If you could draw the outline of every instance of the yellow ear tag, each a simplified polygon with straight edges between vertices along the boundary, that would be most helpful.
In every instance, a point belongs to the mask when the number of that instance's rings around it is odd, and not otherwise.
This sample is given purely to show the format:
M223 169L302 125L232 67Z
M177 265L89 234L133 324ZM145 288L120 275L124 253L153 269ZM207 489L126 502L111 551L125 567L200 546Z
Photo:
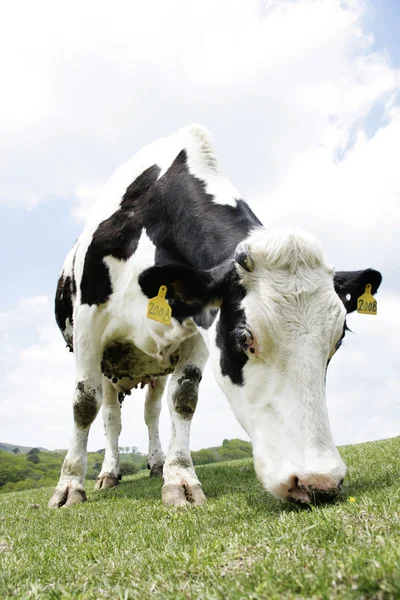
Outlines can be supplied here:
M147 312L147 318L154 320L165 325L171 326L171 321L172 311L170 306L165 298L167 290L167 286L161 286L156 297L150 299L148 303Z
M357 303L357 312L361 314L373 315L377 315L377 302L371 293L371 284L367 284L365 289L365 293L358 298Z

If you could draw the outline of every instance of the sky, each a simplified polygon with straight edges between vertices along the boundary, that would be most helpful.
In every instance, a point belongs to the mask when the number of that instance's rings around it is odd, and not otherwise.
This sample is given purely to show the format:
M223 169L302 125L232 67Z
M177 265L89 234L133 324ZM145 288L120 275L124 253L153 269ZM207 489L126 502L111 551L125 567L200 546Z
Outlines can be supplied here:
M222 168L267 228L294 226L310 230L321 241L327 261L340 271L373 267L383 272L376 317L351 314L347 320L352 331L328 368L327 399L334 440L341 445L400 435L400 318L400 285L398 269L400 252L400 43L398 32L400 5L396 0L203 0L197 3L181 0L109 3L102 0L66 3L15 1L4 8L0 25L0 64L2 83L0 98L0 247L2 269L0 303L0 442L54 449L68 447L72 426L72 398L74 387L74 363L55 324L53 313L55 287L66 254L82 230L86 212L113 171L147 143L195 121L210 129ZM192 424L192 450L220 444L224 438L247 438L214 381L209 364L202 381L199 404ZM137 391L124 401L120 445L147 449L147 433L143 417L143 392ZM100 417L93 425L88 442L91 450L105 447ZM161 418L161 438L166 450L169 434L169 416L165 402Z

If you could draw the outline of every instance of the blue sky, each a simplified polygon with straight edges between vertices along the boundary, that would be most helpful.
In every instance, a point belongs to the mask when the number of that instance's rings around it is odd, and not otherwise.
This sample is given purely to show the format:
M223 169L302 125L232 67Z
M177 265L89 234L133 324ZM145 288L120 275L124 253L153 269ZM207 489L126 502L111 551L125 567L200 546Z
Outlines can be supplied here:
M222 167L266 225L299 225L318 235L329 261L341 269L374 266L382 271L385 279L379 296L381 312L373 323L353 317L355 333L333 365L328 384L328 400L336 440L343 444L393 435L400 424L397 371L400 337L394 308L399 300L398 267L399 188L396 165L399 154L400 56L400 4L394 0L349 2L301 0L264 3L267 9L260 13L258 1L204 2L192 11L179 0L141 7L125 1L114 9L111 29L107 4L71 2L68 14L59 15L59 7L46 2L35 8L25 2L26 22L20 24L18 4L8 7L2 41L4 92L0 100L1 157L0 212L0 242L3 259L2 292L0 299L0 349L2 376L0 407L0 441L66 448L70 433L70 400L73 388L73 363L54 324L52 310L55 285L65 256L82 229L85 212L114 169L146 143L194 120L207 126L212 132ZM219 443L225 437L245 437L208 371L193 435L193 448ZM120 444L147 447L140 394L137 402L124 409L128 426L124 428ZM102 446L102 424L97 422L89 445ZM378 370L366 378L364 363L372 360ZM164 441L168 435L168 416L163 414ZM131 22L138 24L132 37Z
M80 232L80 227L71 216L71 199L52 201L45 201L28 211L20 206L0 206L0 229L1 249L3 256L7 257L4 264L1 304L1 310L6 310L14 305L22 295L31 295L54 294L55 286L66 253Z
M400 65L400 44L399 35L400 13L400 3L396 0L382 0L369 3L368 13L365 19L366 27L373 33L374 39L374 48L379 51L383 49L387 50L393 64Z

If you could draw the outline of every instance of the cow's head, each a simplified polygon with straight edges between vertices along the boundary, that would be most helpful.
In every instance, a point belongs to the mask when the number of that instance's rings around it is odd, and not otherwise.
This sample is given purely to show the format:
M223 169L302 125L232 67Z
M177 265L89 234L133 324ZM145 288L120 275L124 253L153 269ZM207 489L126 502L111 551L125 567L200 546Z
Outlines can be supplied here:
M310 234L289 232L268 232L260 227L237 247L232 263L207 273L179 265L156 266L144 272L139 280L143 290L150 298L163 283L168 286L173 307L173 315L182 318L193 315L203 326L208 322L204 315L208 307L220 307L219 313L209 330L209 346L218 383L228 398L237 418L252 440L255 470L264 487L278 497L299 502L330 499L340 491L346 468L332 440L325 398L325 382L327 365L340 346L346 330L346 314L356 309L357 298L364 293L366 284L372 284L372 293L376 292L381 282L381 274L371 269L336 273L325 263L320 245Z

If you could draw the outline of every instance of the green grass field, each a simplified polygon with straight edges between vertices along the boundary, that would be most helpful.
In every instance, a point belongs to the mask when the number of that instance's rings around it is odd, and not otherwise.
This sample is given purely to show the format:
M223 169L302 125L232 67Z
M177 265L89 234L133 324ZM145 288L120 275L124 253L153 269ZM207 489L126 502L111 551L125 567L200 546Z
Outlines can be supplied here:
M167 509L161 505L161 481L140 474L123 480L117 489L95 493L91 482L87 484L88 503L69 509L50 510L46 507L51 489L5 494L0 497L0 598L49 599L65 598L160 599L198 599L351 598L379 599L400 598L400 438L342 448L341 452L349 468L346 490L337 504L304 509L277 501L264 492L256 480L250 459L197 467L209 503L199 508Z

